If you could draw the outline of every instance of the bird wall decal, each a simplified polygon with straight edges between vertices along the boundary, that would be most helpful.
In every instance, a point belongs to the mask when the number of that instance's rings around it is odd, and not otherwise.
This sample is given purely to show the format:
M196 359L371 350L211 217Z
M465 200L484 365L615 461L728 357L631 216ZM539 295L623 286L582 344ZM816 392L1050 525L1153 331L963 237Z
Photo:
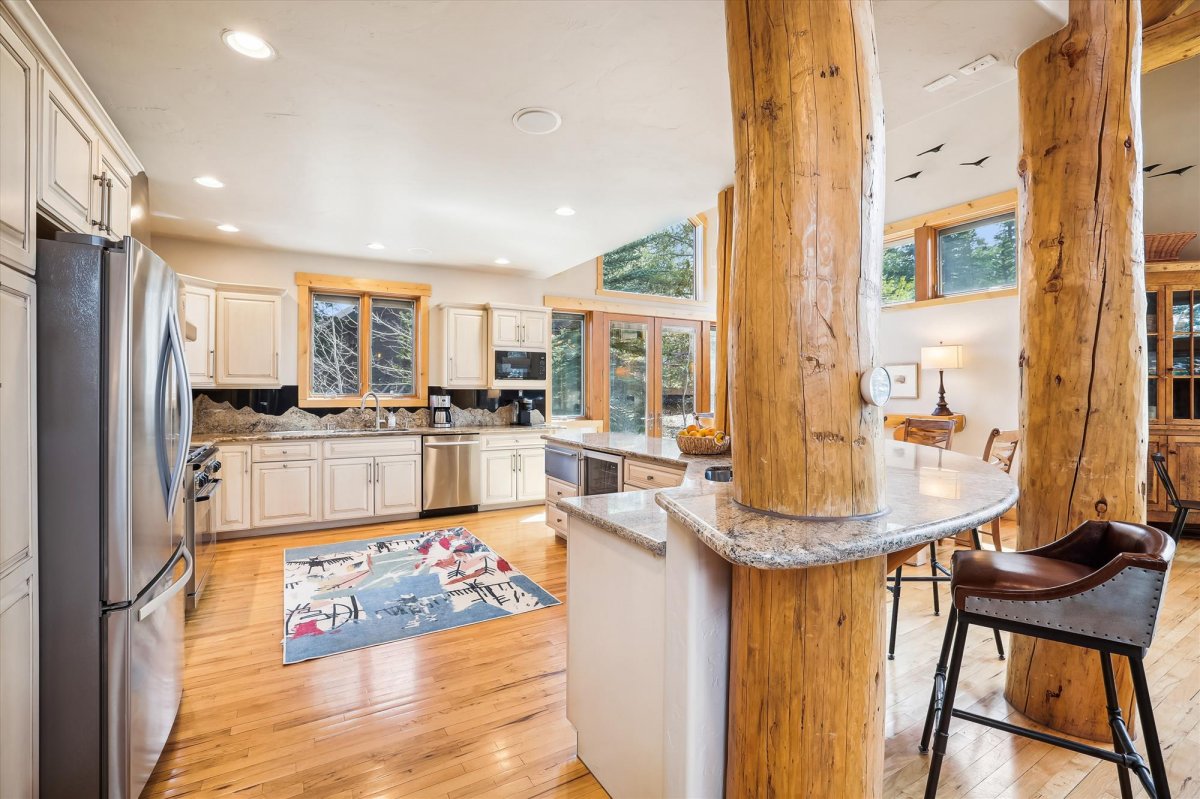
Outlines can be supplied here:
M907 179L916 179L923 171L918 171L913 173L903 176L899 178L893 182L898 182Z
M1156 163L1144 167L1142 172L1146 173L1150 172L1162 165L1161 163Z
M958 165L981 167L984 162L990 158L990 156L985 156L974 162L963 162Z
M917 154L917 157L932 153L939 153L946 143L942 143L923 152Z
M1194 163L1193 165L1189 165L1173 170L1162 172L1158 174L1148 176L1154 178L1170 175L1182 175L1196 166Z

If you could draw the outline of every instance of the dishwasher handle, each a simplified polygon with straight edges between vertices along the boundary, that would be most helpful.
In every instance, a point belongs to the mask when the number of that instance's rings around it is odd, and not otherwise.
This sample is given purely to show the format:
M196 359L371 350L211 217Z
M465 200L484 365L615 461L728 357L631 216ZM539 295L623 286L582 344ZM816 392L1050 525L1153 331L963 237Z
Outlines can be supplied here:
M480 441L460 441L458 442L427 443L423 445L427 448L455 447L462 446L480 446Z

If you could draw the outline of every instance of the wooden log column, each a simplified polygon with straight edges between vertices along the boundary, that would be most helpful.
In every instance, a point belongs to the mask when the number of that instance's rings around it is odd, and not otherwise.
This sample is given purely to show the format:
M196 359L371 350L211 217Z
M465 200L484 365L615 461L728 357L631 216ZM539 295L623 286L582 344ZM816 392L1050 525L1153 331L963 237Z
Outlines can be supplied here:
M1059 538L1087 519L1143 521L1145 517L1147 445L1146 343L1142 215L1140 96L1141 29L1138 0L1071 0L1068 26L1030 47L1018 59L1021 149L1019 175L1021 389L1020 410L1024 457L1020 469L1019 549L1039 547ZM1010 651L1005 697L1014 707L1034 720L1065 733L1097 740L1109 740L1099 662L1094 652L1016 636ZM1131 725L1132 688L1122 668L1117 685Z
M859 376L876 363L882 239L883 124L871 5L865 0L726 0L727 34L736 151L731 310L731 423L736 432L733 494L743 506L786 516L837 520L882 511L883 478L881 414L860 399ZM884 557L880 557L806 569L769 570L734 565L731 613L730 691L726 796L882 796Z

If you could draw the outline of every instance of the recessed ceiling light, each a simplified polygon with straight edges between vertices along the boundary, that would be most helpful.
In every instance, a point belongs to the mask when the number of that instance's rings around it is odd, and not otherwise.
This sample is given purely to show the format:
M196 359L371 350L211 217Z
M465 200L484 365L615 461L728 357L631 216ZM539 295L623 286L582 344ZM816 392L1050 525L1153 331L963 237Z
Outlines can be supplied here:
M562 125L562 118L558 113L548 108L532 107L518 110L512 117L512 122L517 129L528 134L537 135L545 135L555 131Z
M561 206L554 211L558 215L566 217L575 215L576 211L572 208L568 206Z
M196 177L193 179L195 183L204 187L214 189L224 188L225 184L215 177L206 175Z
M957 79L952 75L947 74L928 84L923 87L927 92L935 92L957 81Z
M408 249L408 253L412 255L421 256L427 256L432 254L432 251L430 249L422 247L413 247Z
M218 230L229 233L234 233L239 232L239 228L231 224L224 223L217 226Z
M368 249L375 250L381 250L385 249L385 245L379 242L373 242L366 245Z
M243 31L225 30L222 34L222 40L228 47L238 53L254 59L265 60L273 57L275 52L271 45L257 35Z
M507 265L511 263L509 259L503 257L499 257L494 260L494 264L501 265Z

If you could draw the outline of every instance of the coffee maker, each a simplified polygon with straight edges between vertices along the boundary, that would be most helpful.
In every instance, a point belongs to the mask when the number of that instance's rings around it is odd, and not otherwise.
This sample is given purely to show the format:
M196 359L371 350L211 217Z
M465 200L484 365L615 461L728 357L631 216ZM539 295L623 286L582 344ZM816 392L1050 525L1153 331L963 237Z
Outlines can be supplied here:
M523 392L519 392L518 398L514 402L517 407L515 424L523 426L532 426L533 399L524 397Z
M453 426L451 410L451 399L450 395L430 395L431 426L434 428L449 428Z

